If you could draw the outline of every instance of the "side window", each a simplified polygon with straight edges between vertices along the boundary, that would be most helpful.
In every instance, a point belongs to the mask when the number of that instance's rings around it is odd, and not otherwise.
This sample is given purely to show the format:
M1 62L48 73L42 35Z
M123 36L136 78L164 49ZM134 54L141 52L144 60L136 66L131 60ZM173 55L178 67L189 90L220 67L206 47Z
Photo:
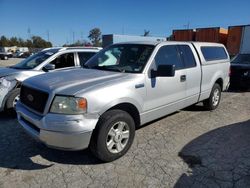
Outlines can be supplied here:
M228 57L226 53L224 48L223 47L211 46L205 46L201 47L201 50L204 57L206 61L220 60L227 59Z
M178 45L178 47L181 57L182 57L185 64L185 68L187 68L196 67L196 63L193 53L191 49L188 45Z
M185 68L184 67L183 62L181 60L177 50L176 45L166 45L168 46L164 46L159 49L155 57L155 61L157 68L159 64L160 65L175 65L176 70Z
M67 54L63 54L59 56L50 63L53 64L54 64L56 69L62 68L75 66L74 59L74 53L65 53Z
M80 65L83 66L90 58L96 54L95 52L78 52L79 62L80 60Z

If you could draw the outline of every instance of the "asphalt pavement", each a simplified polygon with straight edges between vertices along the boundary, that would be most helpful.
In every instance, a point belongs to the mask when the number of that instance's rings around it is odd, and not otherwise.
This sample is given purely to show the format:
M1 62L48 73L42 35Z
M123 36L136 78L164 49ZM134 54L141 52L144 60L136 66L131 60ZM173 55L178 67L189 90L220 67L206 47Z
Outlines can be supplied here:
M230 187L241 188L250 187L250 96L250 92L225 92L222 96L222 100L218 109L214 111L204 111L201 105L196 105L169 115L146 125L137 130L134 142L131 148L125 156L113 162L107 163L103 163L93 157L89 150L70 152L60 151L48 148L35 141L26 134L18 123L15 117L7 115L6 113L0 113L0 188L31 187L61 187L122 187L166 187L185 188L189 187L210 188ZM12 59L5 61L0 60L0 66L6 66L17 63L21 59Z
M15 118L4 113L0 113L0 187L73 187L174 187L178 188L195 187L250 187L250 101L250 93L232 92L223 93L221 104L218 109L212 112L203 110L202 106L198 105L180 111L148 124L137 130L134 142L131 148L125 156L113 162L107 163L103 163L94 158L88 150L73 152L60 151L48 148L35 141L27 135L20 126Z

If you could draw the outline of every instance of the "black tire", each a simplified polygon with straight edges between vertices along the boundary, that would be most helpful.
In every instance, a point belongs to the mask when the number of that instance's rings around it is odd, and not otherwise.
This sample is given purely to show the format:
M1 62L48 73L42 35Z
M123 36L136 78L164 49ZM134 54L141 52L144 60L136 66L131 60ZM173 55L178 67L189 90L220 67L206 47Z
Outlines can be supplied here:
M7 99L5 107L7 111L11 112L15 110L15 106L13 105L14 103L15 98L19 95L20 95L20 88L17 88L12 91L10 93Z
M219 84L215 83L210 94L209 98L203 101L203 103L204 107L208 110L215 110L219 105L221 97L221 88ZM214 101L214 98L216 94L217 91L218 93L217 95L220 97L216 100L217 102Z
M90 149L93 154L99 159L105 162L109 162L117 159L124 155L128 150L131 146L133 142L135 133L135 124L133 119L127 112L120 110L111 110L106 112L101 116L96 128L93 133L92 136L90 145ZM116 153L112 153L108 148L107 143L108 145L108 135L112 127L113 128L118 122L125 122L127 127L129 131L129 136L124 147L121 151ZM122 142L123 137L120 141Z

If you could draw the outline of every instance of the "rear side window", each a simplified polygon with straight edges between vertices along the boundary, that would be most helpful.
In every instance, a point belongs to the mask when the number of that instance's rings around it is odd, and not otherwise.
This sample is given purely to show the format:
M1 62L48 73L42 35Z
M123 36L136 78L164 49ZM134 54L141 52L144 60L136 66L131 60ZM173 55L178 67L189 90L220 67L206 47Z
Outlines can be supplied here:
M220 60L227 59L228 57L226 53L224 48L222 47L216 47L211 46L207 47L201 47L201 50L204 57L206 61Z
M175 45L168 45L160 48L155 57L155 61L157 68L160 65L175 65L175 69L183 69L184 67L184 66L178 53L177 49Z
M78 54L81 67L82 66L93 56L97 53L94 52L78 52Z
M185 64L185 68L187 68L196 67L196 63L193 53L191 49L188 45L178 45L178 48L181 56Z

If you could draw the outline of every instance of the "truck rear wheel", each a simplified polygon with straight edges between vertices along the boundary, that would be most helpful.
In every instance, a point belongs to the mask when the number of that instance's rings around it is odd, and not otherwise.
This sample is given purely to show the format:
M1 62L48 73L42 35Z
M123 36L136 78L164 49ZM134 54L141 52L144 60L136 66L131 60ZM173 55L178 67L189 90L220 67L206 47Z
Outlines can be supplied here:
M90 145L90 148L93 154L102 161L107 162L115 160L119 158L125 154L132 145L135 133L135 124L133 119L127 112L120 110L111 110L106 112L101 116L96 128L93 133Z
M203 101L204 107L208 110L215 110L219 105L221 97L221 88L219 84L215 83L210 94L209 98Z

